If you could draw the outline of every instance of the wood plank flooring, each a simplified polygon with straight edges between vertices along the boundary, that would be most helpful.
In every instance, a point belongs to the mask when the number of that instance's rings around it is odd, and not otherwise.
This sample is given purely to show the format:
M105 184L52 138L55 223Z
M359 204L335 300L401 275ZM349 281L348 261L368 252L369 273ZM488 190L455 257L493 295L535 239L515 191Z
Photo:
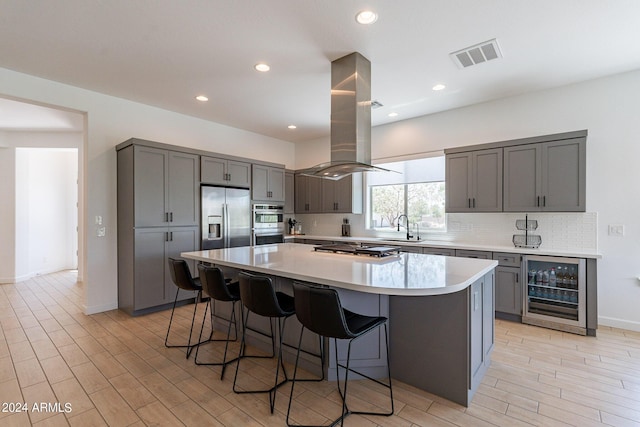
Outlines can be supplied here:
M0 285L0 425L5 426L191 426L284 426L290 386L285 384L278 392L275 414L270 415L267 395L237 395L231 390L235 365L228 366L224 381L219 381L220 367L197 366L179 349L166 349L163 344L170 311L133 318L116 310L86 317L82 310L82 284L77 283L75 272L68 271L34 278L18 284ZM598 328L598 338L580 336L498 320L492 365L470 406L466 408L399 382L394 382L395 415L391 417L350 415L344 424L353 426L640 426L640 333L604 327ZM297 423L324 424L341 410L334 384L325 382L296 384L293 414ZM242 386L263 386L271 377L272 361L267 358L242 361ZM350 404L354 409L385 406L385 392L363 383L353 382ZM190 325L192 305L177 310L176 339ZM214 343L201 347L199 358L220 359L223 345ZM25 402L28 410L17 412Z

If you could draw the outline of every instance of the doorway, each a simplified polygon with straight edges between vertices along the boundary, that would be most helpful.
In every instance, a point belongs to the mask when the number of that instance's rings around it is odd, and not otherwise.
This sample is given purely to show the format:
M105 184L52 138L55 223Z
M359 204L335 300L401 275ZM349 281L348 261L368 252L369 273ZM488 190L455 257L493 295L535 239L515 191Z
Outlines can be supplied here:
M0 169L4 170L0 196L5 203L0 230L5 237L0 244L1 259L0 264L0 283L11 283L21 281L37 275L63 270L78 270L78 277L81 281L84 258L82 192L83 172L82 161L85 144L86 115L80 112L70 111L52 106L37 105L25 100L9 99L0 96L0 109L3 113L0 122Z

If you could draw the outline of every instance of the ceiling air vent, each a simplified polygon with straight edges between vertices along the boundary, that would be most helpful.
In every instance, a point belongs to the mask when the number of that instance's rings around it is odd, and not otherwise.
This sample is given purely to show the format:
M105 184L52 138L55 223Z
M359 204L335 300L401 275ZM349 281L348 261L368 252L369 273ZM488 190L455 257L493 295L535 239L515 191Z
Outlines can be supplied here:
M372 100L371 103L371 108L374 109L380 108L383 107L383 104L376 100Z
M450 56L459 68L464 68L501 57L502 57L496 38L488 41L471 46L455 52L450 53Z

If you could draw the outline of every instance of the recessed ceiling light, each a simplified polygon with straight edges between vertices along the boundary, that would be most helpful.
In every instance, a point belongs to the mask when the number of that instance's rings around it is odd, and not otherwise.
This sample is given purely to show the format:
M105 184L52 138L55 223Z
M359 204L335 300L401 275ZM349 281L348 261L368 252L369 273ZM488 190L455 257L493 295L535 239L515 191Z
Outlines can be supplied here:
M431 90L438 91L442 90L446 88L446 86L442 84L437 84L431 88L433 89Z
M288 129L295 129L298 127L295 125L288 125Z
M201 102L205 102L209 100L205 95L199 95L195 97L195 99Z
M266 72L270 70L270 66L268 64L264 63L257 63L254 68L258 71L262 72Z
M356 21L361 24L366 25L372 24L376 22L378 18L378 15L374 12L369 10L365 10L360 12L356 15Z
M398 113L396 112L392 112L387 115L390 117L394 117L398 116Z

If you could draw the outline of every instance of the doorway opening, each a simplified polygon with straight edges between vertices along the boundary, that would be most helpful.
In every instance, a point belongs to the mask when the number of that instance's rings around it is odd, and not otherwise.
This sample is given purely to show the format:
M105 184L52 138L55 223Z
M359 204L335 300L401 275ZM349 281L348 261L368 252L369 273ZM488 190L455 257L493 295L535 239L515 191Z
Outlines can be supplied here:
M3 113L0 122L0 169L2 177L0 192L3 201L0 231L3 237L0 247L0 283L15 283L37 275L64 270L77 270L78 281L82 281L85 260L83 236L84 212L83 183L84 177L83 169L86 141L86 114L54 106L36 104L31 101L0 96L0 109Z

